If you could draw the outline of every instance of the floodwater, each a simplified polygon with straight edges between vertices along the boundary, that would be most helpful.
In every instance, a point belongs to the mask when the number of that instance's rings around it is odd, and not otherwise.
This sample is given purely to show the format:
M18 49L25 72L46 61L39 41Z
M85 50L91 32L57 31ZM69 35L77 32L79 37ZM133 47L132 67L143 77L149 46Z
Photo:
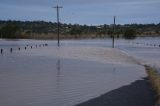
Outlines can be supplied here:
M70 106L75 105L88 100L99 96L105 93L123 86L128 85L137 80L140 80L147 75L146 74L143 67L139 65L127 55L125 52L129 53L136 57L146 58L153 58L148 53L152 53L157 53L154 58L158 61L159 57L158 53L160 49L159 47L149 47L142 44L137 44L137 42L141 42L142 39L138 39L134 41L116 40L116 47L120 49L126 51L122 53L119 49L115 50L110 49L111 45L111 40L109 39L100 40L99 38L95 40L67 40L61 41L61 46L59 49L56 45L57 41L50 41L28 40L0 40L0 48L3 48L3 54L0 55L0 105L3 106ZM141 56L142 51L146 49L145 53L147 54ZM147 42L151 43L152 40L145 39ZM13 53L10 52L10 48L13 48ZM41 46L44 44L48 44L48 46ZM28 45L26 50L23 48ZM18 48L22 48L19 52ZM157 43L159 43L159 37ZM38 45L37 49L35 45Z
M153 67L157 68L157 69L160 73L160 37L147 37L145 38L138 38L132 41L120 41L118 46L117 44L117 48L118 48L124 51L135 58L136 59L140 62L140 63L145 65L146 64ZM121 44L123 45L120 45Z

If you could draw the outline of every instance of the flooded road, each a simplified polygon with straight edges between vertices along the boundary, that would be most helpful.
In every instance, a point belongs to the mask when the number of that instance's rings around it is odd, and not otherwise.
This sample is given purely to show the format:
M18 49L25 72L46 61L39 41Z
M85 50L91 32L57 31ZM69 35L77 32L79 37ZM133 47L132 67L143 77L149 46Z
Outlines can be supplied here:
M119 88L130 84L147 76L145 72L143 67L137 64L136 61L131 58L125 53L118 49L111 49L111 40L66 40L61 42L61 46L59 49L56 45L57 41L44 41L26 40L12 41L0 40L0 48L4 49L3 55L0 55L0 105L5 106L57 106L72 106L99 96L103 94ZM129 47L131 45L138 45L133 42L120 40L116 43L117 48L123 49L127 52L131 51ZM35 45L41 45L44 44L48 44L48 46L42 47L35 47ZM12 46L13 51L11 54L9 50ZM28 44L27 50L23 49ZM18 47L23 48L19 52ZM31 50L30 46L34 46ZM124 46L129 43L127 47ZM137 53L134 54L138 57ZM148 98L148 94L146 97Z
M154 38L151 37L147 38L138 38L132 41L128 41L128 44L126 40L125 42L122 41L121 40L117 46L117 48L118 48L124 51L129 55L130 55L136 59L141 63L145 65L146 64L150 66L155 67L160 73L160 37L156 37ZM120 45L121 44L123 45Z

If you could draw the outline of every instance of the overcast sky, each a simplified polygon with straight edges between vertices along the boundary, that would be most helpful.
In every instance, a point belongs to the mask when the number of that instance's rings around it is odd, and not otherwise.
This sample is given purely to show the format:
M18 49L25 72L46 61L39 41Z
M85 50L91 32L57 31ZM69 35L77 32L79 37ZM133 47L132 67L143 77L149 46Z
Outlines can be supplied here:
M114 14L117 18L116 20L118 25L119 24L140 23L159 23L160 21L160 0L0 0L0 20L23 20L23 21L27 20L31 21L36 20L40 20L56 22L56 11L53 7L58 4L64 7L60 11L60 17L61 22L66 23L71 23L86 24L90 25L101 24L112 24L113 22L113 18Z

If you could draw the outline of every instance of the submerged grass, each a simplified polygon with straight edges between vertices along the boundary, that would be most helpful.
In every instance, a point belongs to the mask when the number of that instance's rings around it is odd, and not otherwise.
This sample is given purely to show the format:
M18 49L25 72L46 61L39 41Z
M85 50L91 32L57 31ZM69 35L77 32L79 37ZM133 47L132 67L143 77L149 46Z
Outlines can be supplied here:
M156 106L160 106L160 75L154 68L147 66L145 66L148 76L149 80L152 85L152 86L156 93Z

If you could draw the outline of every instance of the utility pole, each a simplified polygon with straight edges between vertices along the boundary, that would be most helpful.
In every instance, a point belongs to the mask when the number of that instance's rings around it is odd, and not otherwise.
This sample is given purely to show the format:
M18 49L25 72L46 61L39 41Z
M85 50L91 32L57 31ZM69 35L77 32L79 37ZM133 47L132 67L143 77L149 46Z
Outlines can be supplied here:
M33 31L33 28L31 24L30 36L31 39L34 39L32 35Z
M114 16L114 19L113 30L112 43L112 48L115 48L115 26L116 16Z
M59 29L60 25L59 18L59 9L64 7L60 6L56 5L58 6L53 7L56 8L57 12L57 36L58 44L58 48L60 46L59 42L60 38L59 36L60 30Z

